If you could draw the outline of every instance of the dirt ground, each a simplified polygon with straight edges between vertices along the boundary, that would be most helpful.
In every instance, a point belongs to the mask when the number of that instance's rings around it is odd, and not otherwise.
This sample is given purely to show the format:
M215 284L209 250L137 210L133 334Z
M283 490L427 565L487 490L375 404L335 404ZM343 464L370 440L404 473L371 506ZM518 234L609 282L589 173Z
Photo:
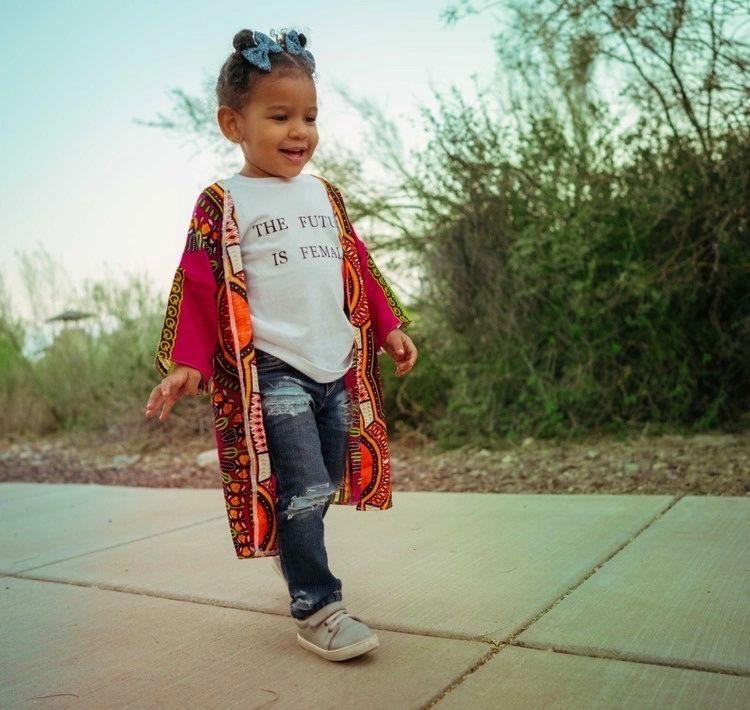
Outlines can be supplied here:
M441 453L433 442L413 431L396 431L390 434L393 490L426 491L525 493L699 494L741 496L750 495L750 432L727 434L640 436L622 442L614 438L593 437L572 444L529 439L517 446L494 450L464 447ZM220 488L217 463L207 454L208 463L198 464L197 456L214 448L213 432L190 436L145 429L134 435L101 437L92 442L90 435L77 434L57 435L25 440L14 437L0 437L0 481L73 482L158 487Z

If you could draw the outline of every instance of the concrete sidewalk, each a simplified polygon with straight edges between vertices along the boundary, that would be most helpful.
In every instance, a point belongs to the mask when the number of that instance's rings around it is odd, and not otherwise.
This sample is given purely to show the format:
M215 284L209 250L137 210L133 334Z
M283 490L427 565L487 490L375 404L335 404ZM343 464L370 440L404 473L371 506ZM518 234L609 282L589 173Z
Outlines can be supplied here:
M381 647L363 657L333 664L298 646L287 592L270 559L236 560L231 543L221 490L159 489L73 484L49 485L0 483L0 565L2 636L0 643L0 708L74 707L261 708L462 708L750 708L750 498L589 495L537 495L395 492L392 510L363 512L332 505L325 519L330 569L343 581L344 605L378 632Z

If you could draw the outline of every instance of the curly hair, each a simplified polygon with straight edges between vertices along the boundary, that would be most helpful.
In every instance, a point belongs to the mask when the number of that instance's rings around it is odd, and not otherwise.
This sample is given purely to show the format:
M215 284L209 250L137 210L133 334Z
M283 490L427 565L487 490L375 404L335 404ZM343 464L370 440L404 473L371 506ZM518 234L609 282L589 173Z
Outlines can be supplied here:
M253 30L243 29L236 33L233 39L234 52L230 54L221 68L216 86L216 96L219 105L225 105L239 111L250 101L256 88L263 77L302 76L315 80L315 70L302 56L293 54L286 51L268 54L271 65L271 72L267 72L248 62L241 52L253 46ZM283 30L278 34L271 30L271 37L283 46L285 36L289 30ZM307 38L300 33L299 37L304 46Z

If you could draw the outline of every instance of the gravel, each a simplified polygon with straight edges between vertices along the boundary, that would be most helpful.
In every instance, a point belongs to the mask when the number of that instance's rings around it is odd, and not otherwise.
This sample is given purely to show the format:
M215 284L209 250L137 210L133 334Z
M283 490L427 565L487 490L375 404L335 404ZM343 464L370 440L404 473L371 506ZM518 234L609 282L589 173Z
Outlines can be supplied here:
M415 431L396 428L390 439L393 490L419 491L530 493L680 494L750 496L750 431L737 434L716 433L687 436L677 434L632 437L625 442L613 437L591 437L571 443L527 438L521 444L494 449L467 446L442 453L434 442ZM212 431L198 435L181 433L176 428L153 427L130 434L119 431L107 435L86 433L57 434L28 439L11 436L0 437L0 481L66 482L155 487L221 488L215 457L210 452L215 446Z

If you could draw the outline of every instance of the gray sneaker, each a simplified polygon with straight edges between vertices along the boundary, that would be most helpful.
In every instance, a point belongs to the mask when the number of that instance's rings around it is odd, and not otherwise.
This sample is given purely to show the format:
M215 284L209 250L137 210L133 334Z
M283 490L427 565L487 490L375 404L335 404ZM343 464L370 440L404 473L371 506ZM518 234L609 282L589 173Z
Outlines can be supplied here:
M379 646L379 639L361 619L348 613L345 608L342 601L335 601L318 610L306 619L294 619L298 627L297 640L301 646L331 661L341 661L367 653Z

